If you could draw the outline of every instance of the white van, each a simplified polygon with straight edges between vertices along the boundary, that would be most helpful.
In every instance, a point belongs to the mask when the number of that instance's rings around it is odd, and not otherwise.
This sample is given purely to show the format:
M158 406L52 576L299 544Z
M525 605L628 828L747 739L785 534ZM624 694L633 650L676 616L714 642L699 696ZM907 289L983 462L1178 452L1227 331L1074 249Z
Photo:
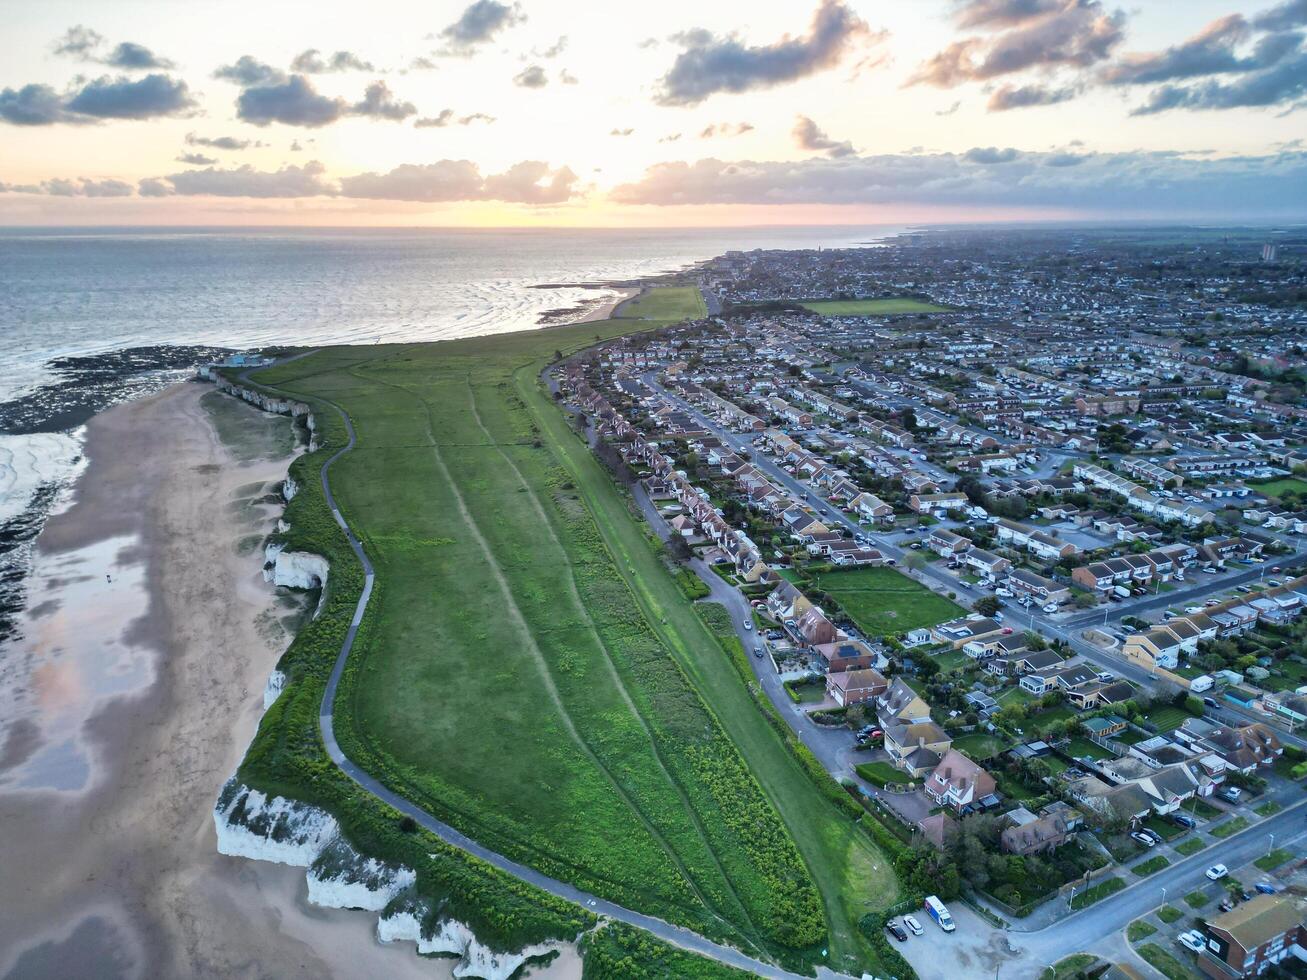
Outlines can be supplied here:
M937 897L932 895L925 898L924 905L925 909L929 914L945 932L953 932L956 927L947 909Z

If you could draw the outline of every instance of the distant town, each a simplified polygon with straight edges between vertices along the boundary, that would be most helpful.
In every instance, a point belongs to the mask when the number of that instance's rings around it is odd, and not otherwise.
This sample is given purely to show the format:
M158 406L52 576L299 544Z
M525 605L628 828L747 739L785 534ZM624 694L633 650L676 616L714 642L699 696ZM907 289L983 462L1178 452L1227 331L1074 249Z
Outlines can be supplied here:
M924 976L984 975L982 949L997 930L1067 978L1106 959L1085 949L1113 935L1167 978L1301 975L1307 908L1302 838L1307 772L1307 279L1303 240L1248 231L962 230L911 233L876 248L730 253L653 287L652 293L700 292L707 315L606 341L554 364L555 395L596 438L596 451L659 533L689 599L727 589L750 687L866 812L906 884L934 893L924 906L889 911L882 925L894 948ZM946 944L918 939L928 918L954 933Z

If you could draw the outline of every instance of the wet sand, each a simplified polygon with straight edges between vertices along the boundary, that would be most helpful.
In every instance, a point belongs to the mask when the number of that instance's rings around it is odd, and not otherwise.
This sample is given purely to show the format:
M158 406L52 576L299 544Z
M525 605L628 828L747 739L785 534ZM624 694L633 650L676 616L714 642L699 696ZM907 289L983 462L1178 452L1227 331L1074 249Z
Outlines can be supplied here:
M50 519L39 538L23 639L0 653L0 968L4 977L250 977L327 976L449 977L451 963L418 959L410 946L382 947L372 938L375 916L309 907L302 870L222 857L216 851L211 809L220 786L235 768L258 723L265 680L290 637L280 621L290 613L263 581L253 541L271 528L280 509L262 501L286 472L285 439L268 439L265 453L223 442L202 399L212 388L190 382L106 411L87 424L87 464L68 508ZM256 427L268 418L242 405Z

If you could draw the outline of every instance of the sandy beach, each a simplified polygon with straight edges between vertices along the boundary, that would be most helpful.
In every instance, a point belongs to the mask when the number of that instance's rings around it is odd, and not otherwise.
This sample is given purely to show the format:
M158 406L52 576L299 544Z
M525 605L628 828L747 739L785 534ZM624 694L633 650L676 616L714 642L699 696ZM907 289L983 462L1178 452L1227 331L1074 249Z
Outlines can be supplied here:
M257 547L281 509L268 499L287 470L290 424L218 395L209 386L187 382L97 415L86 428L86 467L67 508L50 519L39 538L22 638L0 654L0 828L0 861L6 884L0 892L0 977L122 977L449 976L450 963L420 960L408 946L382 947L372 939L374 916L309 907L302 870L224 857L216 853L211 811L219 787L236 766L258 722L265 680L285 645L300 603L279 596L262 579Z

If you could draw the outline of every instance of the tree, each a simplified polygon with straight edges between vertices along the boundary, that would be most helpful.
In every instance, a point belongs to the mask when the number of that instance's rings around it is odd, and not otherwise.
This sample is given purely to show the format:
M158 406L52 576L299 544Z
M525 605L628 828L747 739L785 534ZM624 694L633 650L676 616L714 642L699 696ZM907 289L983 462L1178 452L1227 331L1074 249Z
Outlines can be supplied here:
M1000 603L998 598L992 595L984 595L977 599L972 606L972 610L984 616L993 616L1000 610Z

